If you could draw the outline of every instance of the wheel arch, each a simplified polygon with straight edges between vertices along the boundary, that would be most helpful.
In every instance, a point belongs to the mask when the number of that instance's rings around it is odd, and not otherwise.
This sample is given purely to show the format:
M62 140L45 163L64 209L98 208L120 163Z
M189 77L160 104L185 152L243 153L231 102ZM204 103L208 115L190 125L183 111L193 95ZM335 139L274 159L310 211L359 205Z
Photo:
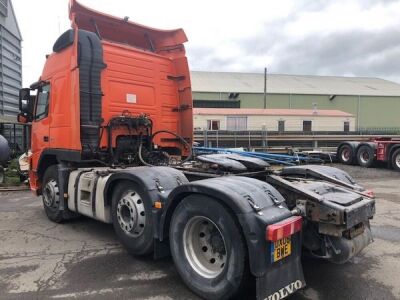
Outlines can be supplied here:
M79 151L62 149L44 149L40 155L37 166L36 171L38 178L39 182L42 182L45 171L52 165L56 165L63 161L75 162L80 161L81 155ZM38 192L41 193L41 186Z
M153 202L161 198L161 199L166 198L171 190L184 183L188 182L187 178L185 177L183 173L175 169L167 167L151 167L143 166L123 170L113 173L108 179L103 191L104 201L105 205L110 205L112 192L118 183L125 181L129 181L134 183L144 190L152 194L154 193L155 198L151 199Z
M41 183L43 180L43 178L45 173L47 169L53 165L57 165L59 161L58 160L57 156L54 154L49 154L43 153L40 157L38 162L37 173L38 179ZM42 189L43 188L40 188L40 194Z

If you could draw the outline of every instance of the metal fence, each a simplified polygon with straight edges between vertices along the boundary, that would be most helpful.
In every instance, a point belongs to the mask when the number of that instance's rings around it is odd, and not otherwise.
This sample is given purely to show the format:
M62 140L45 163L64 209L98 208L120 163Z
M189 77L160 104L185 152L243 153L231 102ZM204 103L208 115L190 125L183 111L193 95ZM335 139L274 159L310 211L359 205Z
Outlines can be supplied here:
M18 155L23 153L23 152L27 151L30 146L30 125L25 124L11 123L0 123L0 135L4 136L7 140L11 149L11 153L12 157L16 157Z

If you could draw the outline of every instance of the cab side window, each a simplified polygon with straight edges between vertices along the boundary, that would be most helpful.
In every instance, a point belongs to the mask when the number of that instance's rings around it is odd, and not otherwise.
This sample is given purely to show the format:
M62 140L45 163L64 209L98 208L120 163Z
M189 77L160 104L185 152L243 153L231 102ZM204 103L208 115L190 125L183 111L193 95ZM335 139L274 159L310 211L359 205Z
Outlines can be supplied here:
M39 90L37 96L37 100L35 114L35 121L37 121L46 118L48 115L49 106L50 92L50 84L44 84Z

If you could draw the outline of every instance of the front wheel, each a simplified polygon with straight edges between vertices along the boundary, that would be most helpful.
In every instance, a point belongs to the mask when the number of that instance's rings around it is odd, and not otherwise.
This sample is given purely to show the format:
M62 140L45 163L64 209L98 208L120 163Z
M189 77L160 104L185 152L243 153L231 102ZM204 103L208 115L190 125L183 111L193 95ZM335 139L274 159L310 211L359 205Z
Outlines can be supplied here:
M66 207L62 210L60 208L60 202L62 199L60 195L58 174L58 170L57 165L53 165L48 167L44 174L43 179L42 196L44 209L48 218L53 222L60 223L71 218L75 215Z
M226 208L214 199L200 195L191 195L184 199L177 207L172 218L169 235L171 253L177 269L182 279L190 289L203 298L208 299L227 299L242 291L248 274L247 253L244 240L239 225L232 215Z
M400 171L400 148L396 150L395 150L392 155L391 160L392 165L394 170L399 171Z

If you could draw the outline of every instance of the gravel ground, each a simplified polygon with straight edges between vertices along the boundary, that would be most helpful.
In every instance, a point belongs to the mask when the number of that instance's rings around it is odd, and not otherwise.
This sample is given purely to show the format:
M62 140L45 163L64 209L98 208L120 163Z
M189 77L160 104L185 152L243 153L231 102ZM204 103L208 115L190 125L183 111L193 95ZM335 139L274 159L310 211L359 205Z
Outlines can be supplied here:
M47 219L43 211L41 201L28 191L0 193L0 299L149 299L198 299L182 283L170 258L157 261L148 258L136 258L128 255L118 242L111 226L85 218L80 218L63 225L54 224ZM344 265L336 265L316 260L304 259L304 273L308 285L306 289L295 295L290 299L400 299L400 174L384 169L366 169L350 166L339 166L354 176L359 183L375 191L377 198L376 202L377 213L371 223L375 241L351 262Z

